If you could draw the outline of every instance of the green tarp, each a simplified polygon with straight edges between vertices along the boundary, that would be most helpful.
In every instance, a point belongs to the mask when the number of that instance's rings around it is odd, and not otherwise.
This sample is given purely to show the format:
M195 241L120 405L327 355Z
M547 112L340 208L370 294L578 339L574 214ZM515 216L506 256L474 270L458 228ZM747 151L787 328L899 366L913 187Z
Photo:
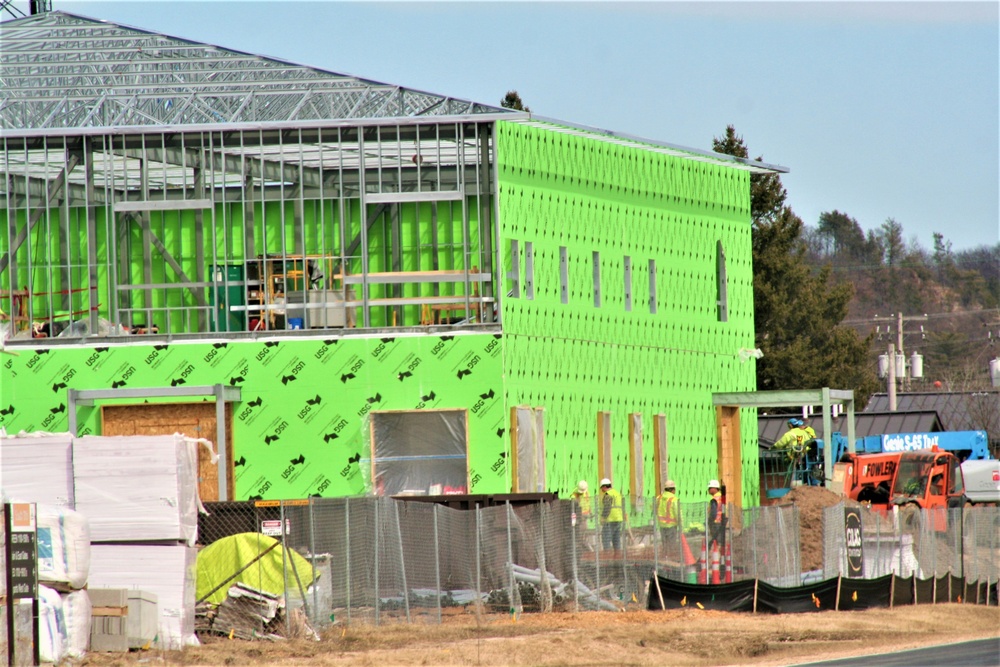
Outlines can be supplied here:
M225 599L231 586L239 582L264 592L282 596L287 588L289 597L300 597L318 576L311 564L292 549L285 550L275 538L257 533L241 533L217 540L199 553L197 559L197 576L196 599L200 601L204 600L217 605Z

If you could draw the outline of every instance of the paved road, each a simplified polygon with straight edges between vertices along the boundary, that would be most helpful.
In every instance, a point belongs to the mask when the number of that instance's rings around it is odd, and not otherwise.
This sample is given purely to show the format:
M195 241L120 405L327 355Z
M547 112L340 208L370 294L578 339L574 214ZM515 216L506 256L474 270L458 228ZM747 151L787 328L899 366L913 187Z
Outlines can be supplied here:
M934 646L904 651L800 664L795 667L871 667L876 665L880 667L996 667L1000 664L1000 637L990 639L978 640Z

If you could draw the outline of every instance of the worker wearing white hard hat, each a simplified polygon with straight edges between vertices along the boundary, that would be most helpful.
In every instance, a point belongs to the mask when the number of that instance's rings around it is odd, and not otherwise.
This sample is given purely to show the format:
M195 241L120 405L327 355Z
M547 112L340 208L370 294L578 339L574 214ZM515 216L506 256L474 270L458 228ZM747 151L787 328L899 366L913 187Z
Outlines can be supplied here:
M708 492L711 497L708 513L708 521L709 539L717 543L720 548L724 545L725 533L725 504L724 497L720 491L721 487L718 479L711 479L708 484Z
M678 502L676 495L676 486L673 480L667 480L664 485L663 493L656 497L656 508L657 520L662 544L669 551L677 544L678 530L680 520Z
M571 494L571 499L577 502L581 515L588 525L592 515L592 500L589 491L588 483L584 480L580 480L577 485L576 489Z
M614 549L615 558L621 551L621 531L625 516L623 499L620 493L612 487L610 478L603 478L600 483L600 492L601 510L600 521L602 525L601 535L602 539L602 546L605 550Z

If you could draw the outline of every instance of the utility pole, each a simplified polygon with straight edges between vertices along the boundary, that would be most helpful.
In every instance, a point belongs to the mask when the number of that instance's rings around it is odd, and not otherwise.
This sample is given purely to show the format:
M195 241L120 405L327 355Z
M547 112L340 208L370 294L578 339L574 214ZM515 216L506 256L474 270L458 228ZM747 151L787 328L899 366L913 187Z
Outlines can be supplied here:
M892 412L896 411L897 404L896 397L896 383L895 360L895 347L893 343L888 343L888 360L887 390L889 405L889 410Z
M898 354L904 357L904 370L906 363L904 348L904 326L906 322L928 321L928 317L926 314L919 316L905 316L900 312L891 316L881 317L877 315L873 318L875 322L894 322L896 325L896 346L898 349ZM890 352L889 363L891 377L895 375L895 356ZM908 374L904 372L903 376L900 379L902 388L905 392L908 388ZM891 410L895 410L894 401L890 397ZM893 388L893 395L896 390Z

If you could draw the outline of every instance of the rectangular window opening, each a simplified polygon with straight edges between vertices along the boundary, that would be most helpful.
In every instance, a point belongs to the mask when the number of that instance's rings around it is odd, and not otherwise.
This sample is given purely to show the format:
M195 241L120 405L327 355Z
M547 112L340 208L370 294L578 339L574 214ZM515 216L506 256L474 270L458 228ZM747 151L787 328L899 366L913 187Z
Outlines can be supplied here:
M632 311L632 270L631 257L626 255L624 258L624 287L625 309L626 313Z
M371 464L372 478L376 494L387 496L403 494L416 495L438 495L450 493L468 493L468 422L466 410L419 410L413 411L371 412Z
M519 243L517 239L510 239L510 269L507 275L507 278L510 285L507 296L511 298L520 298L520 282L519 284L520 268Z
M568 304L569 300L568 283L568 251L566 246L560 246L560 264L559 268L560 272L560 298L562 304Z
M599 308L601 304L600 265L600 255L599 251L593 251L593 285L594 307Z
M656 282L656 261L650 258L649 263L649 312L656 315L657 309Z
M719 322L728 322L727 284L726 260L723 246L721 240L717 242L717 318Z
M512 448L511 467L512 493L540 493L546 490L545 471L544 408L524 406L511 407L511 426Z
M533 242L525 242L525 296L527 300L534 300L534 267L533 246Z

